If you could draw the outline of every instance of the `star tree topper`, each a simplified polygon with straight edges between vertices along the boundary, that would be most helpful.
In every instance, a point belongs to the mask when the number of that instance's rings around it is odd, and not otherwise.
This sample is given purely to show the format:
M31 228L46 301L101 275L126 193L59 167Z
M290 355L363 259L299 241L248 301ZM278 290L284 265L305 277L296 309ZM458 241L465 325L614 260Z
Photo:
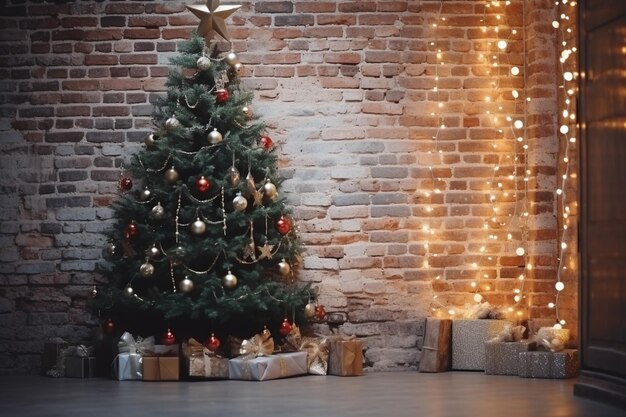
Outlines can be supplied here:
M206 0L205 5L187 5L186 7L196 16L201 19L198 28L198 33L206 39L210 38L210 33L212 29L227 41L230 37L224 20L231 15L241 7L241 5L236 5L224 6L220 5L220 0Z

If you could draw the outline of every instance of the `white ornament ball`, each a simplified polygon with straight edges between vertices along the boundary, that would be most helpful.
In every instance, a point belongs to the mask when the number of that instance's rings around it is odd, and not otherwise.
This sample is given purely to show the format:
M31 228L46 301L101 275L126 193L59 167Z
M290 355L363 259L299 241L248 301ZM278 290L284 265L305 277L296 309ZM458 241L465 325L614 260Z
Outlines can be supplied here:
M214 128L208 135L208 140L210 144L217 144L221 142L222 142L223 138L222 133L218 132L216 128Z
M231 66L235 66L235 65L240 63L239 60L238 56L233 52L232 51L228 53L225 58L226 63L230 65Z
M233 289L237 286L238 282L238 280L236 276L229 270L227 274L223 277L222 281L222 285L227 289Z
M155 269L153 265L147 261L145 263L140 266L140 270L139 271L142 277L147 278L149 278L153 276Z
M193 234L198 236L202 235L206 232L207 228L207 227L206 223L205 223L199 219L195 220L190 226L191 231Z
M242 193L238 193L236 197L233 200L233 206L236 211L240 212L244 211L247 207L248 203L247 204L247 199L240 194Z
M208 70L211 66L211 62L209 58L205 56L201 56L197 61L197 67L200 71L204 71Z
M150 189L146 188L145 188L140 192L139 196L140 200L144 202L149 200L150 199L152 195L152 191Z
M174 115L167 119L165 123L165 127L167 131L171 132L179 128L180 126L180 122Z
M123 291L123 295L127 297L131 297L134 295L134 291L132 287L129 284Z

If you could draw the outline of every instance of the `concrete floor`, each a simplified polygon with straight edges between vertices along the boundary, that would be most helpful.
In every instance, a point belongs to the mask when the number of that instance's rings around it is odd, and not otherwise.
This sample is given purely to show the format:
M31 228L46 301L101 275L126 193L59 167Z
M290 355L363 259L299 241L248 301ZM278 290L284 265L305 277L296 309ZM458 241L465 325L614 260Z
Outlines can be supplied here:
M611 417L626 416L626 411L572 396L573 380L537 380L503 376L487 376L478 372L451 372L439 374L421 374L416 372L369 373L363 377L348 378L311 376L262 382L230 381L168 382L115 381L104 379L54 379L34 376L0 377L0 417L64 416L99 417L171 416L270 417L342 417L347 416L422 417L464 416L499 417L572 417L576 416Z

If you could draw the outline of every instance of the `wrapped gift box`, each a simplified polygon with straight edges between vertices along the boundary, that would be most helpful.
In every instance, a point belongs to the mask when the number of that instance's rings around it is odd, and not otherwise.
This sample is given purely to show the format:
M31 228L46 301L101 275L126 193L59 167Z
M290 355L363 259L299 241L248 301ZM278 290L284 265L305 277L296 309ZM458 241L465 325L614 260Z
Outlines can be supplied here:
M143 357L143 381L178 381L180 378L179 370L180 366L179 356L155 356L147 357Z
M578 350L572 349L568 349L558 352L548 352L544 351L524 352L519 353L519 376L526 378L544 378L563 379L572 377L576 375L578 371Z
M252 359L241 357L235 358L228 361L229 375L230 379L249 380L262 381L301 375L306 375L308 371L307 362L307 352L293 352L267 356L262 356Z
M118 354L114 362L114 378L120 380L143 380L143 357L138 353L129 353L127 352Z
M505 342L489 341L485 343L485 373L492 375L519 375L519 353L536 350L536 342L528 340L523 340L516 342Z
M512 324L505 320L475 319L454 319L452 323L452 369L457 370L485 370L485 343L498 335L508 325Z
M427 318L426 322L424 340L419 368L419 372L444 372L450 370L451 354L451 336L452 320L446 319Z
M229 375L228 359L221 357L210 351L202 344L192 338L183 344L184 364L184 370L185 376L193 378L218 379L227 379Z
M328 369L328 375L345 376L356 376L363 375L363 349L361 341L354 339L350 340L331 340Z
M91 357L69 356L65 358L65 373L66 377L77 378L88 378L96 376L96 357Z
M47 371L56 367L59 365L59 360L62 355L62 351L68 347L68 343L62 339L58 338L52 338L44 343L44 348L42 356L42 373L46 374Z

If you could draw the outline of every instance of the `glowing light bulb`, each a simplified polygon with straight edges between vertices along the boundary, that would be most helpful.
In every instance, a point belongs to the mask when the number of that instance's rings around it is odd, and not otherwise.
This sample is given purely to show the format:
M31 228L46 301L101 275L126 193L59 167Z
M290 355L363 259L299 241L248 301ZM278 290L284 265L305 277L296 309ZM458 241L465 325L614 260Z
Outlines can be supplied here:
M513 97L517 99L519 96L519 94L517 90L513 90L511 94L512 94Z
M515 295L514 297L514 301L517 302L519 302L521 298L519 295Z
M472 283L471 281L471 286L472 288L476 288L477 284L474 280Z
M523 121L519 120L517 120L514 122L514 126L516 129L520 129L523 128L524 124Z
M559 23L558 21L554 21L553 20L552 25L555 29L559 27Z
M566 125L561 125L559 131L563 134L567 134L569 131L569 127Z
M562 329L562 325L559 323L558 323L554 325L553 328L558 329Z
M502 40L498 41L497 45L499 49L503 50L507 48L507 42L505 40Z
M525 249L522 247L518 247L516 250L516 254L519 256L523 256L525 253Z
M551 302L549 304L548 302L548 306L551 310L552 309L555 307L555 304Z
M510 70L511 74L515 76L518 75L519 75L520 71L518 67L517 66L513 66Z
M563 191L562 193L562 189L557 189L556 192L557 195L562 195Z
M564 249L568 248L567 247L567 243L563 242L561 244L561 248Z
M562 325L565 325L566 323L566 321L562 319L562 321L561 319L559 323Z
M479 294L474 294L474 297L473 298L476 303L478 303L482 301L482 296Z
M565 286L563 282L559 281L556 283L555 284L555 289L560 292L561 291L563 290Z
M456 313L455 310L451 309L449 310L448 311L449 315L453 316Z
M573 73L568 71L563 74L564 79L567 81L572 81L573 79Z

